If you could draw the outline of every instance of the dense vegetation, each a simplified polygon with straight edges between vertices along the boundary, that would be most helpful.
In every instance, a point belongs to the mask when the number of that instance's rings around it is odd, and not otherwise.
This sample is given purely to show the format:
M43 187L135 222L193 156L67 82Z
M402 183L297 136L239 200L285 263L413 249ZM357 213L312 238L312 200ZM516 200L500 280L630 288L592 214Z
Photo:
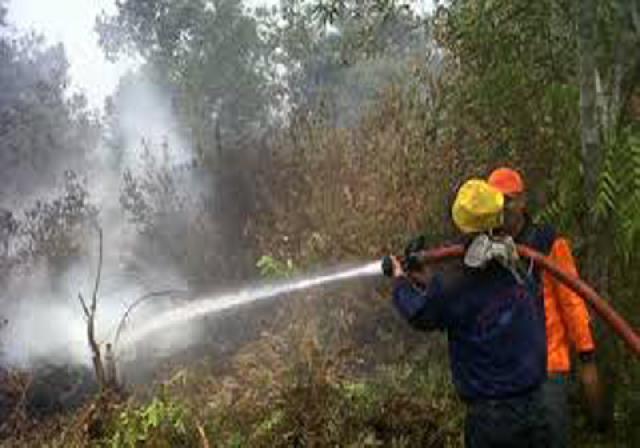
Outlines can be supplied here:
M151 286L155 275L181 279L190 291L205 291L239 284L263 275L280 277L324 265L371 259L400 248L409 236L426 232L434 245L452 236L447 204L460 181L506 163L526 173L536 218L552 222L571 237L584 275L636 328L640 328L637 295L640 287L640 203L640 3L636 0L454 0L438 3L429 17L416 16L402 1L280 1L280 8L248 11L240 0L123 1L114 16L99 17L97 27L103 48L112 57L135 51L145 61L139 71L124 78L100 118L91 114L81 96L67 97L67 65L62 47L49 48L37 38L0 33L0 151L2 178L13 188L1 190L0 279L13 292L16 278L47 266L50 289L64 291L56 280L92 250L94 225L106 227L107 248L128 261L120 266ZM231 317L200 350L155 369L155 385L132 388L129 400L104 394L71 413L34 421L22 393L29 389L28 373L7 372L7 395L18 406L5 417L2 429L8 446L430 446L460 446L461 408L451 388L442 337L411 333L391 314L385 285L368 283L337 290L304 293L239 318ZM581 410L579 390L573 390L575 446L637 446L640 442L640 366L607 329L598 327L598 363L607 382L611 420L608 433L595 433ZM144 157L133 163L123 115L129 93L151 82L168 96L177 129L190 148L186 162L174 163L169 156L173 142L135 141ZM93 167L97 146L105 150L119 197L106 207L91 193L100 176ZM124 248L107 242L115 208L136 238ZM230 351L215 348L223 337L233 341ZM60 194L41 193L57 179ZM5 18L0 0L0 28ZM28 300L12 292L11 300Z

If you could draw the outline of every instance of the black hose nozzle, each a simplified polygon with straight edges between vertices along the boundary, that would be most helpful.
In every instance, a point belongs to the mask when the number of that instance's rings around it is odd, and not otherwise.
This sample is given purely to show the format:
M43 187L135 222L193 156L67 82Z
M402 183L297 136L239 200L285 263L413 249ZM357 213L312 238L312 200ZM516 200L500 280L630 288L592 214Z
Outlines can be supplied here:
M382 258L381 265L383 275L387 277L392 277L393 275L393 262L391 256L387 255Z
M404 271L407 272L412 272L419 271L423 266L425 262L424 258L420 252L416 252L408 255L404 257L399 257L400 262ZM381 265L383 275L389 277L393 277L393 261L390 255L388 255L382 258Z

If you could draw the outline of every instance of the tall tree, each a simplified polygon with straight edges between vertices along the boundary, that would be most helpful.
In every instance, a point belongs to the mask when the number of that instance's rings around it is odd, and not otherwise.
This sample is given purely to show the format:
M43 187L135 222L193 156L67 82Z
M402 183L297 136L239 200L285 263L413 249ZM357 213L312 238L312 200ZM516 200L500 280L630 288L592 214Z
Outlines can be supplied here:
M34 35L16 36L6 29L0 35L0 176L3 180L3 187L0 193L0 203L35 193L39 188L50 186L52 181L59 178L64 170L78 168L82 166L89 152L93 149L98 137L98 125L86 108L86 100L80 95L68 96L68 66L63 47L59 45L51 47L45 46L42 39Z
M413 14L405 4L392 2L307 2L299 0L283 0L280 5L284 24L280 27L279 46L283 53L287 69L286 82L290 95L290 99L298 114L304 109L317 109L319 105L330 108L338 124L353 123L376 98L382 89L395 81L405 80L412 62L423 63L428 38L424 20Z
M118 3L116 16L102 16L97 23L101 43L108 55L115 57L127 50L136 50L166 83L174 88L172 93L179 113L191 131L198 147L211 148L211 142L233 142L266 124L270 105L269 84L271 64L267 63L271 51L261 33L260 24L256 16L248 14L242 2L237 0L188 0L174 1L162 0L142 1L127 0Z

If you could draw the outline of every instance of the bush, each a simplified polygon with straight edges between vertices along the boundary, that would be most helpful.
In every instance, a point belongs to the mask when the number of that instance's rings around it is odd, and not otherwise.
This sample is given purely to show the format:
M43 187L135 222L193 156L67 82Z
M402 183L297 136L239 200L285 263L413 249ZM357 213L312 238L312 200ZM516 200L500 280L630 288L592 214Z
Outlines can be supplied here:
M122 447L133 448L141 446L166 447L183 446L196 446L197 433L190 413L184 405L167 397L154 397L149 404L138 406L130 405L118 413L111 424L110 434L99 445L106 447Z

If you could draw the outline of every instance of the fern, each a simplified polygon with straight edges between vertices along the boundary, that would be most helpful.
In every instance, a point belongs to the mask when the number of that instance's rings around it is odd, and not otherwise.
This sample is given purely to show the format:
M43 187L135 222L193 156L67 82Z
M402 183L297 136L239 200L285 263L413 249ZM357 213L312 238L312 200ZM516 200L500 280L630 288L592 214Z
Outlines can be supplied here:
M563 215L562 210L562 205L558 199L552 201L548 204L537 214L536 219L537 222L558 222L561 216Z
M608 228L613 230L613 239L612 243L616 255L622 258L625 263L629 263L636 250L640 235L640 136L630 128L623 131L613 142L606 147L606 152L599 181L598 190L591 209L602 228Z
M640 238L640 136L631 134L628 139L628 152L629 164L625 170L628 174L627 186L629 184L629 189L626 196L625 206L623 210L622 221L625 229L624 236L625 243L628 250L634 252L638 245Z
M629 139L630 152L632 165L632 169L630 171L633 177L633 186L634 190L633 195L633 202L636 210L640 210L640 135L632 135Z
M601 173L595 199L591 208L592 213L595 215L597 221L602 222L608 219L616 208L616 199L618 195L618 190L616 186L615 169L614 171L613 165L612 154L616 151L609 151L603 165L603 169Z
M561 230L570 232L576 229L576 217L582 211L588 211L593 215L599 228L610 233L613 255L621 260L627 267L635 254L640 251L640 135L637 129L627 128L605 146L605 153L595 197L585 199L582 187L582 174L579 161L573 160L565 161L561 176L555 185L554 198L537 216L538 221L552 222Z
M582 173L580 169L579 164L574 162L568 164L567 168L562 171L564 175L559 178L559 182L555 186L552 196L554 199L543 208L536 216L536 221L541 222L553 223L557 228L563 232L571 233L576 227L577 219L579 215L584 209L584 203L581 186L582 180Z

